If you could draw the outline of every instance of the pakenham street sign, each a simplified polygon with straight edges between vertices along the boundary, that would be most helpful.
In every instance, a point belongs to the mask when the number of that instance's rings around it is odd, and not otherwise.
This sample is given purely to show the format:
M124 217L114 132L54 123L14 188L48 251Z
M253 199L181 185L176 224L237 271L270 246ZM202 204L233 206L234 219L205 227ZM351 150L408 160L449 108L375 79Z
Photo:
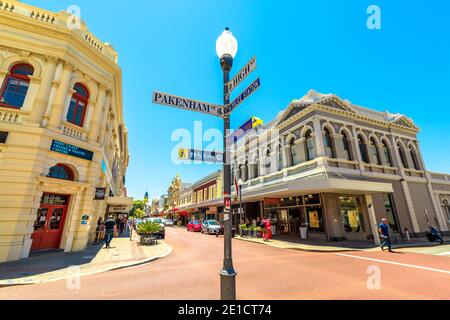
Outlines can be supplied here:
M224 108L223 106L199 101L177 96L165 93L154 91L153 96L153 103L172 107L182 109L203 113L216 116L221 117L223 116Z
M253 93L261 86L260 79L261 78L258 78L242 93L232 102L231 102L226 111L228 115L228 113L230 113L247 98Z
M236 75L234 78L227 83L228 89L228 93L229 93L241 83L252 71L256 69L257 65L256 64L256 57L253 57L247 64L247 65L242 68Z

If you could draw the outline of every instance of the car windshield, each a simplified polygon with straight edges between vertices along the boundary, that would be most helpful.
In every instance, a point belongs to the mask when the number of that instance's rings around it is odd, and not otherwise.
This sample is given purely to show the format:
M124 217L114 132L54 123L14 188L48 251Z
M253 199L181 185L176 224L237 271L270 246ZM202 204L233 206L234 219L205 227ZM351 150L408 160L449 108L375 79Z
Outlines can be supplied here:
M207 222L209 223L207 224L214 226L218 225L218 223L216 221L212 220Z
M198 221L193 221L193 224L197 225L201 223Z
M154 219L153 221L157 222L158 223L162 223L162 220L160 219Z

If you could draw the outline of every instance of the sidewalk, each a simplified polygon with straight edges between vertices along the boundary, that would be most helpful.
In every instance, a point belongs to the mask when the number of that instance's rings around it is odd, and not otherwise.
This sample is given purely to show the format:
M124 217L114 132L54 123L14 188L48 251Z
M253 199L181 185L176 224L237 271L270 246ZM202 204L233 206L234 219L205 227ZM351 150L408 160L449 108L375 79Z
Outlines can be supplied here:
M265 242L260 238L248 238L239 236L235 236L237 240L246 241L270 246L278 248L311 252L326 252L330 253L343 252L360 251L379 250L379 248L372 243L368 242L350 241L334 242L330 242L323 240L318 240L314 239L304 240L287 236L279 236L269 242ZM419 247L432 247L439 245L430 243L424 239L415 239L408 242L393 243L392 247L395 249Z
M141 246L137 241L130 241L129 237L123 237L119 238L114 238L111 244L111 249L105 249L100 245L89 245L87 249L81 252L77 252L65 253L61 251L34 254L28 259L0 264L0 286L32 284L63 280L77 276L84 276L137 265L149 262L169 255L172 251L172 247L167 244L163 241L158 241L158 245L148 246Z

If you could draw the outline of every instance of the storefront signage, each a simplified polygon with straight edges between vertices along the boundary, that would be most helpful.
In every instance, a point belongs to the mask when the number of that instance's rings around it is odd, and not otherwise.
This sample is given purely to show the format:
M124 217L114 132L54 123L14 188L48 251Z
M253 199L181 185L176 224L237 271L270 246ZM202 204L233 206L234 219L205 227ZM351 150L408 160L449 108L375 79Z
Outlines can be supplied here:
M127 214L129 212L129 208L126 206L112 206L109 208L109 212L112 213L122 213Z
M81 222L81 225L87 225L89 220L89 216L87 215L83 215Z
M315 229L319 229L320 228L320 224L319 215L317 211L309 211L309 219L310 227Z
M60 141L54 140L53 141L50 150L59 153L71 156L80 158L85 160L92 161L94 153L91 151L75 146Z
M96 188L95 195L94 201L95 200L105 200L106 194L106 192L107 188Z

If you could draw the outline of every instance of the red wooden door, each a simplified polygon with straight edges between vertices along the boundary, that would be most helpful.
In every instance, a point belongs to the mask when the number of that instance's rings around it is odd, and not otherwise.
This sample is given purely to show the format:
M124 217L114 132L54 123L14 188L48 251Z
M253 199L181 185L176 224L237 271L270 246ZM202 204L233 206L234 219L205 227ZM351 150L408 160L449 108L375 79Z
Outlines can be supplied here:
M67 205L49 205L43 204L38 211L37 219L34 228L34 232L31 237L33 239L32 250L53 249L59 248L60 243L67 211Z

